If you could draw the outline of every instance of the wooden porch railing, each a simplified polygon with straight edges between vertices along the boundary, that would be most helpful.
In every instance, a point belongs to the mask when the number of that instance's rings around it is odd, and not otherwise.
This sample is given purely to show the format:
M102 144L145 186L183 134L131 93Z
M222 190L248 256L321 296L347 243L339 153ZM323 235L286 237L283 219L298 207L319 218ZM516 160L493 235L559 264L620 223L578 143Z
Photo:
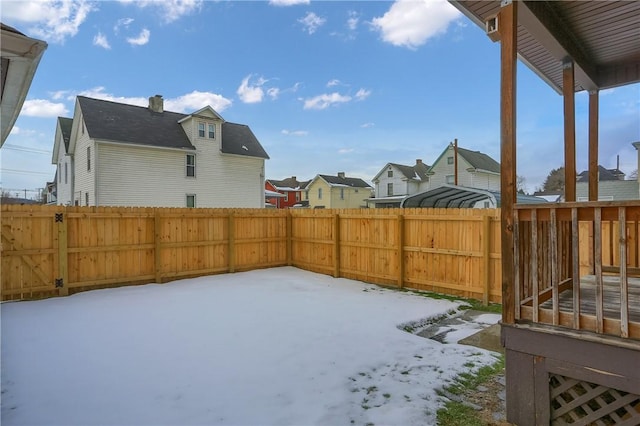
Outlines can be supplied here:
M624 202L570 203L546 205L516 205L514 213L515 301L515 322L527 321L620 336L624 338L640 339L640 201Z

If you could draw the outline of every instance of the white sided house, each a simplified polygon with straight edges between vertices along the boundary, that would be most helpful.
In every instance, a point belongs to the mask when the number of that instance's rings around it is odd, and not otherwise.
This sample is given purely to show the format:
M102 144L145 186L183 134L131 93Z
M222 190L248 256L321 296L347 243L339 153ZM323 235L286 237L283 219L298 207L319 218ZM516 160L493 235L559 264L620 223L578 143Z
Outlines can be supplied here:
M434 163L429 170L429 189L434 189L447 184L492 191L500 191L500 164L489 156L478 151L473 151L458 147L456 148L452 142L443 152ZM457 156L454 154L457 149ZM456 177L456 168L457 170L457 180Z
M421 159L417 159L414 166L403 165L395 163L387 163L377 175L372 180L375 186L374 197L367 200L368 206L374 208L388 208L399 207L401 202L406 196L429 190L429 178L428 174L429 166L423 163Z
M259 208L264 206L264 161L269 157L249 127L245 125L227 122L209 105L191 114L186 114L164 111L162 96L150 97L148 108L77 96L68 147L70 188L58 192L58 204L89 206L203 207L224 207ZM54 158L58 168L57 176L64 182L64 163L60 162L63 138L55 137Z
M56 203L60 205L71 205L73 198L73 157L69 152L69 145L73 120L69 118L58 117L54 141L54 147L52 155L52 164L57 165L57 172L53 183L54 185L52 192L56 199Z

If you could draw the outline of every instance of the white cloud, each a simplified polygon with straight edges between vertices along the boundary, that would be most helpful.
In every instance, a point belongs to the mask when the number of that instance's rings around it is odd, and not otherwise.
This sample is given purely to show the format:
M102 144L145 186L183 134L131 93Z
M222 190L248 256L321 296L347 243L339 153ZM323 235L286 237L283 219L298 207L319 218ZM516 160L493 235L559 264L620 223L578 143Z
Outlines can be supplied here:
M298 19L298 22L302 23L306 30L309 34L313 34L319 27L325 24L326 19L319 16L312 12L308 12L306 16L303 18Z
M62 116L68 113L68 111L63 103L55 103L42 99L34 99L32 100L26 100L23 105L21 112L21 115L35 117L46 117L44 118Z
M342 84L340 80L336 79L331 79L326 85L326 87L333 87Z
M48 42L55 43L62 43L69 37L73 37L78 33L80 25L85 21L89 13L95 10L94 5L84 0L64 0L60 1L8 1L2 2L2 20L12 20L33 25L29 29L30 35L41 38Z
M227 108L232 104L232 101L220 95L209 92L204 92L194 91L190 93L173 99L166 99L164 102L165 109L169 111L178 112L191 112L196 111L208 105L212 107L216 112L221 112Z
M134 22L134 18L122 18L117 21L117 22L113 29L115 34L119 34L120 28L125 27L123 28L128 28L131 23Z
M150 31L146 28L141 31L141 33L136 37L130 37L126 39L127 42L132 45L137 45L139 46L144 45L148 43L150 38Z
M245 103L257 103L262 102L264 95L264 91L262 88L260 83L262 80L260 78L256 85L252 86L249 81L253 75L249 75L242 80L241 84L237 90L237 93L241 101Z
M232 104L231 100L227 99L221 95L210 92L193 91L193 92L174 98L168 98L164 99L164 108L166 111L186 113L192 112L200 109L208 105L218 112L222 112ZM78 93L78 95L121 103L146 107L148 106L148 97L127 97L117 96L105 92L105 88L100 86L84 91ZM71 95L68 99L75 99L75 95Z
M428 39L445 32L450 23L461 16L460 12L445 0L397 0L385 14L381 17L374 18L371 23L374 29L380 32L383 40L394 45L414 49L424 44Z
M350 153L354 151L354 149L350 148L341 148L343 149L339 149L338 152L340 154L346 154Z
M78 96L84 96L92 98L99 99L121 103L140 106L148 106L148 98L142 97L123 97L115 96L111 94L105 92L105 87L100 86L86 90L77 93ZM68 97L69 100L74 100L77 94L70 93Z
M354 11L348 11L349 17L347 21L347 26L349 30L354 31L356 30L359 22L359 15Z
M275 6L290 6L304 4L310 4L310 0L269 0L269 4Z
M280 132L285 135L298 136L306 136L310 133L308 131L300 130L295 131L291 131L286 129L284 129Z
M184 16L188 15L200 10L203 3L203 0L164 0L160 1L154 0L120 0L121 3L129 4L133 4L140 8L150 7L154 7L158 9L163 19L166 23L169 23L177 20Z
M360 126L362 128L370 128L374 126L375 124L376 123L369 122L367 123L365 123Z
M108 41L106 36L100 32L94 37L93 42L93 44L97 46L103 47L105 49L111 49L111 47Z
M65 90L61 90L59 91L49 92L50 95L52 99L57 100L65 98L69 92L70 91Z
M280 93L280 89L278 88L269 88L267 91L267 95L272 99L274 100L277 99Z
M324 94L308 99L304 100L304 109L318 109L320 110L328 108L328 107L342 103L346 103L352 100L351 96L343 95L336 92L329 94Z
M356 99L360 101L365 99L370 96L371 92L370 90L362 89L362 88L355 94Z

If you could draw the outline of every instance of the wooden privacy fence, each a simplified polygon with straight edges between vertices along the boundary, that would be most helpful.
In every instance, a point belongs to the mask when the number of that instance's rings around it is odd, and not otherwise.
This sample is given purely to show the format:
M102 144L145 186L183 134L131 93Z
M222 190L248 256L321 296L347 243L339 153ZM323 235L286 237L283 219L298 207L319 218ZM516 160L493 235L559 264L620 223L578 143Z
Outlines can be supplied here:
M2 237L1 272L2 300L40 298L105 287L167 281L188 277L289 265L303 269L393 287L433 291L497 302L501 301L499 210L461 209L381 209L325 210L205 209L27 206L6 205L1 208Z

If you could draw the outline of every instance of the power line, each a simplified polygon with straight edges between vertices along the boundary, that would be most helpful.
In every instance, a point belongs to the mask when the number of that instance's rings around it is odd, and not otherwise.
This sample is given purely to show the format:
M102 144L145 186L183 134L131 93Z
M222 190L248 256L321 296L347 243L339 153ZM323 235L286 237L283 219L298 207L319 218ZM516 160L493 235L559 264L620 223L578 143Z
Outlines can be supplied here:
M4 143L3 148L11 150L43 154L50 154L53 152L41 149L25 147L15 145L11 144L5 144Z
M0 172L3 173L26 174L51 176L54 174L47 172L41 172L25 170L12 169L2 168Z

